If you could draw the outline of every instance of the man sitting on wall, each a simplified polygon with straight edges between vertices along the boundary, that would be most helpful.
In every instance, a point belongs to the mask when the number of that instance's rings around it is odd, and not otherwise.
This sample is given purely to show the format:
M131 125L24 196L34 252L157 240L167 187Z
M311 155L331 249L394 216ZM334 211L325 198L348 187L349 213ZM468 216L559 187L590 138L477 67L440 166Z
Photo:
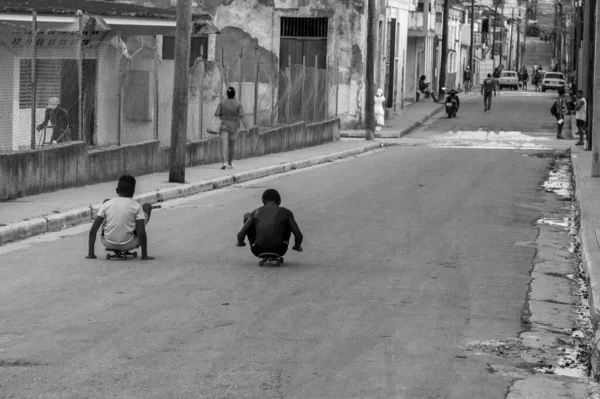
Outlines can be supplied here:
M43 122L37 126L37 132L47 127L50 120L53 131L51 139L52 144L71 140L70 133L70 129L68 123L69 113L64 108L60 107L60 100L56 97L52 97L48 100L48 104L45 113L45 118Z

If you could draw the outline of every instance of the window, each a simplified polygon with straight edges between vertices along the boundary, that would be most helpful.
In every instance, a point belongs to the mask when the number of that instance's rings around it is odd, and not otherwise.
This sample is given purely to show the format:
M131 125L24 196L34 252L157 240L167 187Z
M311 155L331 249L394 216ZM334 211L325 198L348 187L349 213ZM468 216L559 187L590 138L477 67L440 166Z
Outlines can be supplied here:
M152 121L150 109L150 71L133 70L129 70L125 79L123 108L125 118L129 120L140 121Z
M202 59L205 60L207 59L208 47L208 37L191 37L190 52L190 66L194 64L197 58L202 55ZM175 60L175 37L170 37L164 36L162 46L162 60Z
M327 37L328 25L328 18L303 18L281 17L281 37L302 37L325 38Z
M61 91L61 72L62 60L58 59L36 59L36 108L46 108L47 102L50 97L60 97ZM32 59L20 59L20 65L19 88L19 109L32 108L33 88L33 83L31 78L32 70Z

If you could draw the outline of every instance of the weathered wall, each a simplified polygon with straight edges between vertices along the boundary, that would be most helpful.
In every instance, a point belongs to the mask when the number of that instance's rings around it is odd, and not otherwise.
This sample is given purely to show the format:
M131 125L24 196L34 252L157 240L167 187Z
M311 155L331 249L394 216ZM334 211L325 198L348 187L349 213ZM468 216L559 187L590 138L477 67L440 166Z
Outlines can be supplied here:
M84 142L71 142L29 151L0 154L0 200L5 200L82 185L114 180L123 174L141 175L169 170L169 148L161 147L159 139L142 143L90 151ZM236 159L247 158L297 149L339 140L340 121L336 119L308 125L301 123L269 130L260 133L256 127L247 132L239 132L236 148ZM220 138L213 137L187 144L187 167L220 162Z
M37 150L0 154L0 200L12 199L23 196L37 194L86 184L87 180L87 145L82 142L71 142L71 143L48 147Z
M157 169L159 145L159 141L148 141L142 143L127 145L105 149L90 151L87 157L87 174L86 178L89 183L118 179L118 177L124 174L139 175L154 173Z
M0 52L3 54L0 57L0 69L1 73L0 84L0 152L5 151L11 151L13 148L13 83L15 79L14 74L14 51L0 43Z
M364 112L358 99L365 90L362 84L364 76L366 32L366 9L365 2L360 0L317 0L204 0L204 11L210 13L221 32L215 39L216 60L220 62L222 52L225 65L235 65L241 51L255 55L255 49L261 65L279 67L280 35L281 16L298 17L329 17L327 52L327 61L329 68L338 65L339 72L338 81L340 91L338 109L343 125L354 125L359 118L357 111ZM254 71L254 66L250 64L242 64L243 77L245 81ZM230 83L235 83L239 78L239 73L233 70L229 76ZM269 77L261 74L261 81L264 82Z

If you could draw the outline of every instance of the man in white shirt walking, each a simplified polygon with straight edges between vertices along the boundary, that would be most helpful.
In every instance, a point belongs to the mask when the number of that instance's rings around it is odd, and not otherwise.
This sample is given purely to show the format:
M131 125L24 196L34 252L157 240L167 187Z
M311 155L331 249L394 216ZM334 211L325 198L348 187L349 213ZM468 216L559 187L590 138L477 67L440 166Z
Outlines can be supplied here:
M575 108L576 120L576 124L578 131L579 137L579 141L574 145L583 145L584 143L583 139L585 134L586 134L584 130L585 128L587 113L587 104L585 98L583 98L583 91L578 89L577 94L577 102Z

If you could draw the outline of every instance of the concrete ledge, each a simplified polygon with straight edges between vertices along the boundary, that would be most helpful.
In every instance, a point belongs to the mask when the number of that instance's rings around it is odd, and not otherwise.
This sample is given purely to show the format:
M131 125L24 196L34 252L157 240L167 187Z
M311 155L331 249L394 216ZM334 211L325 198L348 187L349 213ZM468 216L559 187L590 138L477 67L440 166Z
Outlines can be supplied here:
M45 217L47 224L47 231L54 231L58 230L92 220L92 210L90 206L82 207L69 210L65 212L54 214L49 215Z
M277 165L270 166L203 181L166 188L136 195L134 199L141 203L154 203L187 196L228 186L234 184L282 173L293 170L305 168L354 156L379 148L383 147L382 142L373 142L363 146L339 152ZM90 221L96 217L102 203L98 203L71 209L67 211L34 219L11 224L0 228L0 244L18 240L28 237L53 231Z
M47 232L47 220L41 217L35 219L18 222L0 228L0 244L2 244L36 235L42 234Z
M231 185L235 182L233 176L225 176L223 177L211 180L212 185L213 189L217 189Z

